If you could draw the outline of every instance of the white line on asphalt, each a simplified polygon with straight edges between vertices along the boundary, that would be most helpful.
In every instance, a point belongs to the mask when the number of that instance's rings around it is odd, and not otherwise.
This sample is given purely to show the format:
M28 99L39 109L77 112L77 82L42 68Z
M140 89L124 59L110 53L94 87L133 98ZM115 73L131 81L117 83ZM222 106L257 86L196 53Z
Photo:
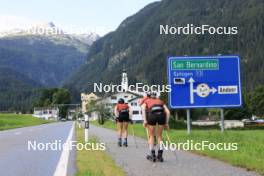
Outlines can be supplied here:
M13 134L17 135L21 134L21 132L16 132Z
M69 161L70 150L68 149L64 150L63 150L59 161L57 165L56 169L53 176L65 176L67 175L68 159ZM74 127L75 126L74 123L76 122L74 122L71 129L68 137L66 141L66 143L68 143L69 144L72 139Z
M34 129L29 129L30 132L34 131Z

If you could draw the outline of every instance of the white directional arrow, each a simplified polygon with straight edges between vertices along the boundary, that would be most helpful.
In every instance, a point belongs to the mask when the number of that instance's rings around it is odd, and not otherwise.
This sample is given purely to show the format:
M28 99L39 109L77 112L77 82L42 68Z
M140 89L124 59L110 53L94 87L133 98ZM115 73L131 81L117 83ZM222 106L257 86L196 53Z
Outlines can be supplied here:
M210 91L213 95L214 94L217 92L217 89L213 87L210 89Z
M203 98L207 97L210 93L215 94L217 91L218 90L214 87L210 88L207 84L203 83L199 84L195 90L194 85L195 80L191 77L188 81L190 84L190 103L193 104L194 104L194 93L197 93L197 95Z
M188 82L190 83L190 103L193 104L194 102L194 92L193 83L196 81L191 77Z

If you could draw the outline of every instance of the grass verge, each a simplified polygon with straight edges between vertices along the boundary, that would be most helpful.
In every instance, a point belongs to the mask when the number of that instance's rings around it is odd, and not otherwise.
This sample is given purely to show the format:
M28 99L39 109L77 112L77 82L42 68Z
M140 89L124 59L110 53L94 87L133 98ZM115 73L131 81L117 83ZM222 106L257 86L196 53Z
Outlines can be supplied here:
M125 174L123 170L119 167L118 167L110 156L103 151L99 150L78 150L77 153L76 166L77 164L77 172L76 176L124 176ZM76 127L76 138L78 142L83 143L84 143L84 130L85 129ZM98 140L94 137L90 138L90 143L96 143Z
M3 130L18 128L22 127L38 125L53 122L51 121L44 120L31 116L32 115L27 115L9 114L0 114L0 131Z
M191 151L196 153L214 158L224 161L233 165L256 171L264 176L264 130L226 130L223 135L219 130L203 130L193 130L191 135L187 135L185 130L170 130L169 135L173 143L182 143L191 140L195 143L204 141L208 141L212 143L237 143L238 150L234 151L214 150L210 150L206 147L205 150L197 151ZM145 129L142 126L142 124L134 124L133 127L134 127L135 135L146 139L147 138ZM103 126L103 127L112 129L116 129L115 122L107 121ZM96 122L92 123L96 125L100 125ZM130 126L129 133L132 134ZM164 140L166 137L164 134Z

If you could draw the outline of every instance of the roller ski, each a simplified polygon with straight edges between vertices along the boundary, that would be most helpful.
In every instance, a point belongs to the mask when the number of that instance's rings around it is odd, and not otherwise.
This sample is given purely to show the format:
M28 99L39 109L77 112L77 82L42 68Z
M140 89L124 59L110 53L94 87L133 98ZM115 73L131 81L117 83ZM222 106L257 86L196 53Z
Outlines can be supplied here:
M147 155L147 160L154 162L156 162L156 157L154 149L153 152L152 150L150 155Z

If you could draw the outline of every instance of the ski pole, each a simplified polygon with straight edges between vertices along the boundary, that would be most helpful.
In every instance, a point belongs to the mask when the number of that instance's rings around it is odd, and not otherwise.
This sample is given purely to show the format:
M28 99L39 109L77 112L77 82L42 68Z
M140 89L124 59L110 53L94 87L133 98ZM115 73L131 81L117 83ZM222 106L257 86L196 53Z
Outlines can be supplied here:
M133 124L131 125L132 133L136 147L137 149L138 147L136 140L135 134L134 131Z
M148 145L149 143L149 133L147 128L145 128L147 136L147 140L148 138L147 143Z
M167 139L171 145L171 141L167 131L165 131L165 132Z
M167 130L165 132L167 139L171 145L171 143L172 143L168 133ZM177 161L178 159L176 158L178 158L176 154L176 150L174 153L172 150L172 152L174 155L176 159Z

